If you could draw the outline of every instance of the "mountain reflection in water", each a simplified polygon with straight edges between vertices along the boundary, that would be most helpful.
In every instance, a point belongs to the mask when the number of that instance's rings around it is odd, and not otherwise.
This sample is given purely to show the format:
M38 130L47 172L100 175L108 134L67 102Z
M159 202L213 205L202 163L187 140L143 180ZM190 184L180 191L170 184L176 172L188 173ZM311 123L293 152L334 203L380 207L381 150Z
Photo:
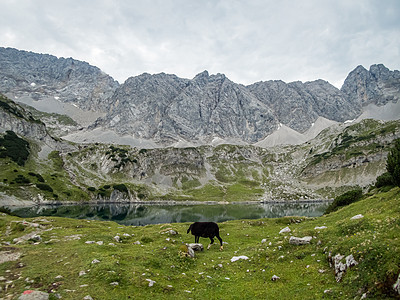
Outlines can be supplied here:
M13 210L13 213L21 217L54 216L82 219L95 220L105 220L114 221L120 224L133 226L152 224L204 221L222 222L227 220L246 219L273 218L288 216L299 216L316 217L322 215L329 204L325 202L320 203L295 203L263 204L265 203L254 204L200 205L167 205L125 204L80 205L42 206L26 207Z

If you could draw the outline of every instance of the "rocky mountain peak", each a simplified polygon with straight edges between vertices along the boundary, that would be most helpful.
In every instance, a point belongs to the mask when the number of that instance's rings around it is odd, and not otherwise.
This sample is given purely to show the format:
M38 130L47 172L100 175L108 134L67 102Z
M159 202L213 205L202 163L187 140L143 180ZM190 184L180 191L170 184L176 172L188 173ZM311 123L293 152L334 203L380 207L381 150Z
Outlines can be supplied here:
M400 95L400 71L391 71L382 64L377 64L370 67L369 71L362 66L356 67L347 77L341 89L341 91L352 105L362 107L370 104L374 104L381 106L389 102L397 102Z
M392 72L382 64L375 64L370 66L369 73L378 80L381 79L385 80L391 77L391 74Z
M98 68L87 63L69 58L58 58L54 56L46 54L40 54L9 48L4 48L0 47L0 91L3 93L11 93L17 97L24 96L28 96L36 100L40 100L50 97L55 97L63 102L70 102L83 109L100 111L104 112L108 110L109 102L107 101L112 95L119 84L111 77L103 72Z

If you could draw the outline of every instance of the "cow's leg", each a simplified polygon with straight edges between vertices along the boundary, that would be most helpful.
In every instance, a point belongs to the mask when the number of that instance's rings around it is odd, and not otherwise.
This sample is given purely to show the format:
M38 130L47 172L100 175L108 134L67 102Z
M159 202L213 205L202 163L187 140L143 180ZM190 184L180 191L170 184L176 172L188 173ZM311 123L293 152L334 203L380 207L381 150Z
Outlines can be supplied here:
M218 235L216 236L220 242L220 250L223 250L223 243L221 237Z
M199 243L199 237L201 236L195 236L195 243Z
M214 243L214 239L210 237L211 243L208 245L207 250L210 249L211 245Z

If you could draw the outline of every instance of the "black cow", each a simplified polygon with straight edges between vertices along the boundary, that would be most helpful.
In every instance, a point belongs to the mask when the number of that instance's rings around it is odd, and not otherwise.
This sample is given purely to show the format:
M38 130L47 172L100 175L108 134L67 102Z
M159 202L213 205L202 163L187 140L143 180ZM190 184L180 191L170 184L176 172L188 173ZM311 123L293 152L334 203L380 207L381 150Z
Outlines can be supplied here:
M218 237L217 238L220 242L220 250L224 249L223 248L223 243L221 238L219 235L219 228L217 224L213 222L196 222L192 224L191 224L187 231L188 234L191 230L191 234L195 236L195 243L199 243L199 237L210 238L211 242L208 246L207 249L209 249L214 242L214 237Z

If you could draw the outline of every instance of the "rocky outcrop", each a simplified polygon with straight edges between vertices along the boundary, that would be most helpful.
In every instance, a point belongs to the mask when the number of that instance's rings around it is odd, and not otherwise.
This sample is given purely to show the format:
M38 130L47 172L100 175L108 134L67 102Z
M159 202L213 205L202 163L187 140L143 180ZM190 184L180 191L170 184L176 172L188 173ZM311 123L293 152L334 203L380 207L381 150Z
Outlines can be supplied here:
M354 118L359 115L361 111L360 107L355 107L350 103L347 100L339 90L327 82L322 80L304 83L298 82L286 83L282 81L277 81L259 82L249 86L248 89L261 101L270 107L273 111L279 122L299 132L304 132L311 127L318 117L324 117L328 119L340 122Z
M54 56L45 54L40 54L9 48L4 48L0 47L0 92L5 94L11 93L17 96L29 96L36 100L44 99L48 97L55 97L61 101L73 103L82 109L106 112L110 105L110 100L119 83L115 81L109 76L96 67L92 66L87 63L70 58L58 58Z
M358 263L354 258L352 254L349 255L345 257L345 256L338 254L333 257L331 253L329 251L328 260L330 267L333 267L335 272L335 278L337 282L340 282L342 279L347 270L352 267L358 265ZM342 262L343 258L345 258L345 262Z
M228 79L222 74L210 75L205 71L196 76L192 81L179 78L174 75L160 74L153 75L145 74L128 79L116 92L113 97L111 112L104 118L95 124L111 128L121 134L133 134L138 138L153 139L160 142L176 141L180 139L205 143L210 142L214 137L240 139L250 143L258 141L275 130L278 123L269 107L260 101L243 86L236 84Z
M12 131L21 136L37 141L43 146L45 145L53 149L62 150L72 150L76 148L72 145L50 135L47 130L46 125L41 121L34 118L31 113L28 112L19 105L0 94L0 133L4 133L6 131Z
M311 236L306 236L302 238L291 236L289 240L289 243L293 245L302 245L309 244L311 242L312 238Z
M394 102L398 102L400 95L400 72L396 70L395 71L391 71L382 64L372 65L368 71L362 66L356 67L347 77L341 89L341 91L351 104L356 107L362 107L372 103L379 106L384 105L390 101Z

